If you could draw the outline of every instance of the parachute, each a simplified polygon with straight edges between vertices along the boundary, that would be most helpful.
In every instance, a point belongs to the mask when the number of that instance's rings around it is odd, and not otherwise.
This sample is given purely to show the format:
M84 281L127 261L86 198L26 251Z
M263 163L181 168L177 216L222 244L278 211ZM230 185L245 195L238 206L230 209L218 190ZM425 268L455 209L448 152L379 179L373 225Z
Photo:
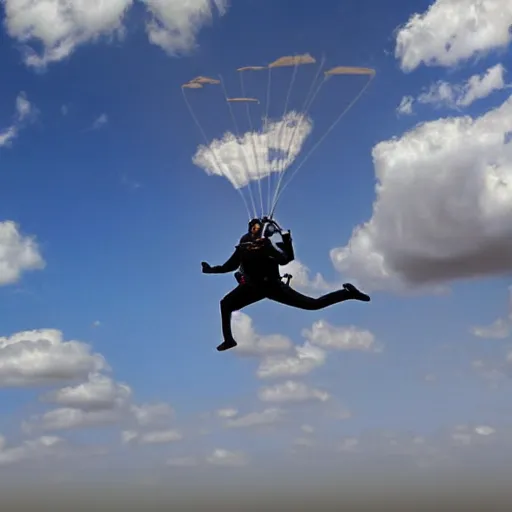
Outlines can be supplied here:
M279 200L292 179L346 114L362 96L375 76L375 70L364 67L338 66L324 68L325 60L318 62L310 53L299 55L283 56L266 65L244 66L234 70L236 93L228 95L228 88L223 77L198 76L182 85L182 92L187 107L203 139L193 158L193 163L208 173L226 178L239 193L247 210L248 217L273 218Z

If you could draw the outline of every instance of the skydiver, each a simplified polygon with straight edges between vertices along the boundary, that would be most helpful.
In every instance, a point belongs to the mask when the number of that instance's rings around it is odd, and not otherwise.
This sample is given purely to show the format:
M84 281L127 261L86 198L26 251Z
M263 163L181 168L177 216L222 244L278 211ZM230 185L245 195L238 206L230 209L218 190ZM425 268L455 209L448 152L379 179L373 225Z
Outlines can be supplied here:
M220 300L222 332L224 340L217 348L218 351L223 351L236 347L237 343L233 336L231 328L231 319L232 313L266 298L285 305L305 310L319 310L347 300L370 301L370 297L360 291L353 285L345 282L342 289L315 298L304 295L293 289L287 284L283 283L279 270L279 266L284 266L295 259L293 246L290 231L284 233L278 228L283 242L278 242L274 245L268 236L263 233L263 226L275 224L271 221L263 223L261 219L252 219L249 223L247 233L243 235L230 258L222 265L212 266L205 261L201 262L203 274L218 274L239 271L234 274L240 284Z

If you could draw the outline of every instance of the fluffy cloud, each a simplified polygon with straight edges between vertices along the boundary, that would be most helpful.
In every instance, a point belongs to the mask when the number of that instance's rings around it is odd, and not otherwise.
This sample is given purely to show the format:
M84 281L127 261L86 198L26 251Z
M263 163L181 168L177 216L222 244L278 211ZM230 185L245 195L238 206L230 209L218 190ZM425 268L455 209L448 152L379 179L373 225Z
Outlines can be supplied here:
M246 132L240 138L229 132L225 133L222 139L214 139L209 146L200 145L192 161L210 175L225 176L235 188L240 188L248 185L251 180L259 180L273 173L280 173L286 170L295 160L300 153L303 145L312 130L312 122L302 114L292 111L286 114L280 121L270 122L259 132Z
M356 228L346 246L331 250L331 258L336 268L369 288L388 289L393 286L403 288L407 286L427 285L460 278L502 274L512 269L512 147L508 138L512 132L512 96L500 106L477 118L468 116L441 119L419 125L401 137L379 143L372 151L378 182L372 218L365 224Z
M224 15L227 10L228 0L193 0L185 2L178 0L143 0L152 16L146 25L148 36L151 43L160 47L172 55L178 55L188 51L194 47L197 34L203 25L211 21L213 14L213 4L217 9L219 14Z
M151 426L168 422L174 415L174 411L171 406L166 403L156 403L152 404L131 405L131 413L135 416L137 423L141 426Z
M273 424L281 420L284 415L284 411L278 408L269 408L259 412L254 412L226 421L225 425L229 428L251 428L265 426Z
M18 281L23 273L28 271L41 269L45 267L45 263L39 251L39 247L33 237L26 236L21 234L17 225L11 221L0 222L0 286L14 283Z
M407 72L412 71L422 64L448 67L495 49L507 47L512 38L509 28L512 24L512 3L501 0L436 0L425 13L413 15L397 33L395 55L400 60L402 69Z
M223 408L225 409L220 409L216 412L218 417L223 418L230 418L235 417L238 413L237 409L231 408Z
M60 331L51 329L43 329L17 333L9 337L0 337L0 386L40 386L58 383L64 381L73 381L77 379L86 378L90 372L97 372L108 368L106 361L100 354L91 352L91 346L78 341L64 341L63 335Z
M59 61L71 55L77 47L85 43L95 41L104 35L110 37L116 34L121 35L124 15L132 5L132 0L110 0L106 2L92 2L85 0L73 0L69 2L62 2L58 0L5 0L5 23L8 34L24 45L25 63L30 66L41 67L51 62ZM42 46L42 51L40 55L28 45L35 43Z
M318 389L312 388L303 383L292 381L285 381L287 382L270 387L262 388L259 393L259 399L265 402L281 403L319 401L323 402L327 401L330 397L329 393Z
M119 422L122 416L122 410L116 409L90 410L85 410L68 407L64 407L49 411L40 416L35 416L29 421L23 423L23 430L26 432L32 432L38 430L50 431L67 430L111 425Z
M479 75L473 75L464 84L450 84L444 81L440 81L433 85L425 92L419 95L416 101L421 104L430 104L436 107L445 107L453 109L459 109L470 105L477 100L487 97L492 93L507 87L504 78L505 69L500 63L489 68L486 72ZM403 98L398 110L401 114L412 114L412 105L414 100L409 96Z
M252 319L244 313L240 312L234 312L232 318L232 326L233 334L238 343L236 353L240 355L253 356L262 356L266 354L287 351L293 346L292 342L286 337L282 335L261 335L257 334L253 326Z
M302 332L303 336L312 344L317 345L325 349L329 349L351 351L375 352L381 350L381 345L376 342L375 337L369 330L361 330L354 326L344 327L336 327L323 320L319 320L313 324L311 330L305 329Z
M244 466L248 464L248 458L246 454L240 451L230 451L223 449L215 449L210 456L207 457L207 462L213 465L226 466L232 466L237 467Z
M79 385L66 387L51 393L46 396L44 400L50 402L69 408L81 409L85 411L97 411L122 407L129 401L132 393L130 387L125 384L117 383L109 377L103 375L98 373L90 374L88 381Z
M140 433L133 431L122 431L122 439L123 443L127 443L136 441L137 442L144 445L151 444L167 444L179 441L183 439L183 435L178 430L172 429L168 429L164 430L157 430Z
M60 61L70 56L79 46L106 38L122 37L124 33L124 17L134 4L133 0L114 0L104 1L74 0L63 2L59 0L4 0L5 10L5 25L9 35L23 45L25 63L29 66L44 67L50 63ZM179 0L140 0L148 9L150 18L146 26L150 42L163 48L170 54L183 53L194 47L196 36L202 25L211 19L212 11L212 0L194 0L186 2ZM225 13L227 5L225 0L215 0L215 4L220 14ZM42 47L39 53L33 46Z
M7 447L4 438L0 435L0 466L8 466L23 461L50 456L59 453L66 443L61 438L53 436L43 436L33 440L28 440L19 446L13 447Z
M309 373L325 363L326 355L324 351L307 342L302 346L298 346L294 347L294 354L283 354L267 356L260 364L256 375L261 378L276 378L288 376L301 376Z
M311 278L311 272L309 268L297 259L282 267L281 274L283 275L287 273L293 276L291 283L293 287L297 289L325 292L332 291L337 288L341 288L342 284L328 283L320 273L317 273Z
M11 125L7 128L0 132L0 147L5 146L9 146L16 137L18 136L19 132L27 121L33 119L37 112L34 106L29 101L25 93L21 91L16 99L16 112Z

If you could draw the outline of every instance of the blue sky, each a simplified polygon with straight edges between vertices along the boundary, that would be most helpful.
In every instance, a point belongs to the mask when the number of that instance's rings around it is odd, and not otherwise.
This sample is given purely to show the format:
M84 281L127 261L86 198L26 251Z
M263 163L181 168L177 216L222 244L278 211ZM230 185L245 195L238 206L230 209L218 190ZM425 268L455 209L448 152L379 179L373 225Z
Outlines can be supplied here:
M174 3L153 12L165 34L176 30L191 47L175 56L171 39L161 46L148 42L148 12L141 2L126 11L123 38L92 40L95 34L106 35L90 19L53 13L69 23L66 58L27 60L22 45L52 50L51 34L56 24L16 8L17 0L5 1L0 46L3 75L0 106L0 134L14 128L17 136L1 146L0 222L15 221L21 237L34 237L30 263L22 263L24 239L0 238L0 268L20 268L14 279L1 278L2 337L39 329L55 329L63 333L63 344L78 339L108 361L106 392L108 405L98 406L91 394L44 401L45 394L88 381L88 348L75 357L62 346L50 348L41 340L51 334L31 334L35 357L22 342L0 346L2 392L0 431L7 441L2 453L20 445L25 451L7 470L41 452L22 444L46 434L62 440L71 456L76 443L106 448L102 466L122 455L130 468L163 467L168 459L193 457L199 468L210 454L214 463L250 464L267 452L284 464L294 464L293 439L307 437L311 457L340 448L347 436L359 440L357 450L367 450L364 433L390 431L428 437L445 428L448 435L426 441L440 452L458 441L451 430L459 426L471 437L467 451L481 438L498 448L508 439L507 379L509 267L498 265L484 247L506 256L510 251L509 208L511 153L498 134L506 131L508 45L496 24L496 40L466 34L464 23L457 23L455 2L408 1L380 2L303 2L232 2L221 16L214 8L211 23L193 19L196 1L185 14ZM238 316L241 347L221 355L214 350L220 339L219 299L236 284L231 276L203 276L199 262L223 263L247 225L243 202L227 179L209 176L191 161L201 140L183 101L180 85L198 75L229 76L238 66L267 63L281 56L307 53L326 60L328 65L365 66L377 70L372 85L301 170L284 195L276 216L292 232L298 260L293 273L310 268L309 279L291 281L305 292L316 296L351 279L373 296L370 304L348 303L310 314L268 302L253 305ZM324 331L310 370L283 370L274 378L258 378L258 367L291 356L293 365L306 364L293 351L304 344L303 331L322 319L335 329ZM284 422L270 420L261 428L227 428L215 410L234 408L232 420L277 409L287 416ZM283 355L249 354L255 335L243 327L248 315L258 336L278 334L294 342ZM330 399L297 399L297 386L280 402L261 401L259 391L289 382L328 393ZM325 94L315 110L315 130L324 131L339 103ZM172 408L174 415L138 425L136 408L152 404ZM45 426L45 413L65 407L80 418L74 426ZM227 113L213 105L202 116L220 134L229 121ZM462 116L469 122L501 108L499 120L474 126L456 140ZM184 438L151 446L144 433L179 432ZM31 107L29 115L16 119L16 100L23 91ZM448 51L434 43L454 33L462 42ZM503 188L494 190L485 178L492 168L499 171ZM413 14L431 17L430 40L419 17L404 27ZM488 82L467 81L500 64ZM416 98L413 112L397 109L404 97ZM132 390L128 403L117 396L119 381ZM485 147L485 130L496 128L496 141ZM374 342L367 351L358 342L362 332ZM35 36L22 42L21 35L33 22ZM498 23L491 8L478 19ZM135 441L123 446L121 433L130 431ZM303 424L312 425L314 432L300 433ZM79 27L90 37L78 42ZM487 332L471 331L475 326L488 326ZM360 235L352 231L370 221Z

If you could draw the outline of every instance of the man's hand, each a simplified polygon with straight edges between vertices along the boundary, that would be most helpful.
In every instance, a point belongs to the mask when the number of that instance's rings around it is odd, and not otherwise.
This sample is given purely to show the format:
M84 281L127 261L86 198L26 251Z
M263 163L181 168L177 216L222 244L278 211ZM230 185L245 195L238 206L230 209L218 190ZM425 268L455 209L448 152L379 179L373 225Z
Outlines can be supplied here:
M201 261L202 271L203 273L208 274L212 273L212 268L209 263L208 263L204 261L202 263Z

